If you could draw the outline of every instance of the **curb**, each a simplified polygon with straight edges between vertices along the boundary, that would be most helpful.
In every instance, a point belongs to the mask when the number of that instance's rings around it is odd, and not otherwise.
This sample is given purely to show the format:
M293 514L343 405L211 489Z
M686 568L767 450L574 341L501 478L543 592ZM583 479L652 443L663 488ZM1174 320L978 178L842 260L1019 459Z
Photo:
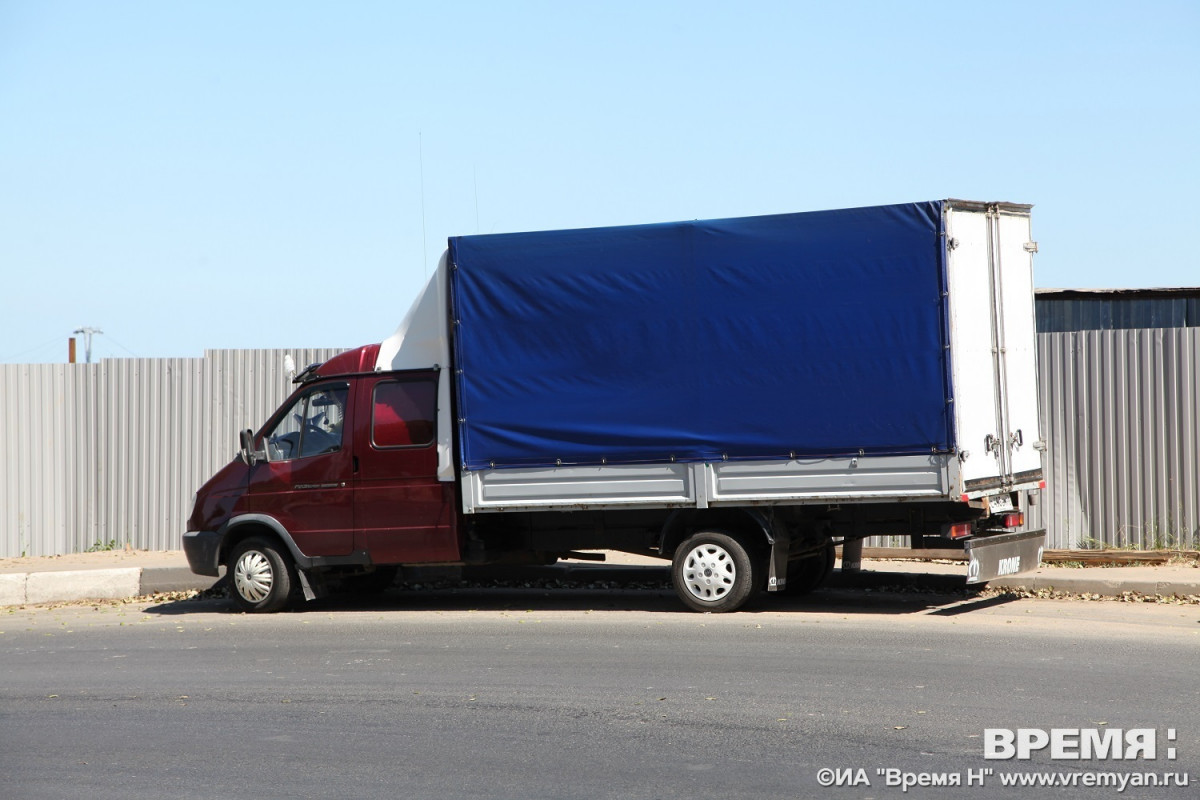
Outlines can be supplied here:
M951 574L910 572L878 572L870 571L846 573L837 568L831 573L821 588L855 589L895 587L916 588L933 592L960 593L972 588L966 585L965 567L963 574Z
M1059 592L1075 595L1093 595L1107 597L1121 597L1128 594L1149 596L1178 597L1200 596L1200 581L1128 579L1101 578L1089 575L1033 575L994 579L984 584L969 586L965 583L965 575L947 574L884 572L839 573L835 571L825 583L823 588L878 588L898 586L953 593L988 589L1036 592L1042 591Z
M119 600L163 592L208 590L221 580L193 574L187 567L123 568L0 574L0 607L94 600ZM671 570L665 565L630 566L595 564L561 564L544 566L464 567L458 576L468 581L489 582L557 580L572 583L604 583L621 585L668 584ZM997 579L977 588L1059 592L1114 597L1130 594L1171 597L1200 596L1200 575L1196 581L1098 578L1086 575L1035 575ZM874 589L902 587L955 594L970 590L961 574L867 571L847 574L835 569L822 588L831 589ZM444 577L446 568L430 568L426 574L415 569L408 583L422 582L423 577Z
M1062 575L1057 577L1035 575L1031 576L996 579L987 584L988 588L1021 590L1033 592L1044 591L1056 591L1074 594L1088 594L1102 596L1119 597L1129 593L1149 596L1180 597L1200 595L1200 582L1176 581L1160 581L1140 579L1125 580L1105 579L1085 576L1064 580Z
M188 568L170 567L148 568L121 568L0 574L0 607L94 600L121 600L160 592L202 590L210 588L217 579L192 574Z
M591 582L604 582L624 584L649 583L664 583L670 581L670 569L666 566L649 565L641 566L566 563L540 566L466 567L461 570L461 579L482 582L490 581L555 580L586 583Z

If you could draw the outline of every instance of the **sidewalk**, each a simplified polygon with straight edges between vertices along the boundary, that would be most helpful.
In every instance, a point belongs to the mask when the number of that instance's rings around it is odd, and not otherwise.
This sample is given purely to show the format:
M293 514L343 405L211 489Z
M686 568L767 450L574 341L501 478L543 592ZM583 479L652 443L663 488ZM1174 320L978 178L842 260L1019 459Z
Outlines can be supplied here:
M218 579L191 574L182 551L117 551L56 556L0 559L0 607L76 601L125 599L163 592L210 589ZM1088 567L1079 568L1044 566L1032 574L991 581L988 587L1118 597L1128 593L1147 596L1200 597L1200 568L1192 564L1154 566ZM934 591L959 591L965 588L965 564L903 560L865 559L861 573L833 573L826 585L835 588L868 588L904 586ZM605 564L581 561L562 562L552 567L510 568L494 574L520 573L567 580L625 582L668 580L666 561L619 553L608 553Z

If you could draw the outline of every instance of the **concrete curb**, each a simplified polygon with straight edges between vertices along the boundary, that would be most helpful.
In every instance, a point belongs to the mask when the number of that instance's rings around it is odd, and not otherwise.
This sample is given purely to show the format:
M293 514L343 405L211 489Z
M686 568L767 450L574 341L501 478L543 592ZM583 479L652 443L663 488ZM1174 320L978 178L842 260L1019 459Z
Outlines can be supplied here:
M201 590L209 589L217 580L213 578L195 575L186 568L147 568L131 567L124 568L57 571L0 574L0 607L94 600L113 600L126 599L159 592Z
M211 588L219 579L192 574L187 567L129 567L118 568L0 574L0 607L77 601L126 599L160 592L203 590ZM1103 578L1088 570L1063 570L1061 574L1022 576L993 580L987 588L1058 592L1116 597L1131 593L1149 596L1200 596L1200 570L1194 580L1156 580L1132 577L1120 578L1120 570L1103 570ZM669 583L669 568L665 564L647 566L566 563L548 566L520 566L464 569L461 578L484 583L490 581L558 580L573 583L603 583L621 585ZM824 587L846 589L906 587L935 592L958 593L967 589L964 573L877 571L869 569L858 573L844 573L834 570ZM409 582L421 582L420 575L413 575Z
M602 582L622 584L653 583L670 581L670 567L657 565L619 565L562 563L553 565L539 566L471 567L463 568L461 577L465 580L484 582L490 581L556 580L581 583Z
M913 588L937 592L955 593L967 590L964 565L962 573L951 574L915 572L868 571L845 573L835 569L822 587L851 589L897 587Z
M78 571L36 572L27 574L25 603L34 604L57 602L68 602L92 599L118 599L135 595L139 591L142 568L118 568Z
M188 567L155 567L142 569L139 595L144 595L162 592L197 591L203 591L213 587L220 579L207 576L195 575Z
M1150 580L1133 578L1117 579L1121 570L1103 570L1105 577L1098 577L1086 570L1063 570L1064 574L1021 576L994 580L978 588L1047 591L1117 597L1130 593L1152 596L1200 596L1200 570L1194 580ZM465 570L463 577L470 580L559 580L575 582L602 582L620 584L657 583L671 580L668 566L625 566L594 564L562 564L550 566L529 566ZM849 589L903 587L935 592L957 593L967 591L964 566L962 571L953 573L880 571L869 570L845 574L836 568L822 588Z
M989 588L1032 591L1053 591L1104 596L1121 596L1128 593L1152 596L1177 597L1200 596L1200 581L1160 581L1140 579L1119 580L1115 579L1103 579L1085 575L1079 577L1034 575L999 579L989 582Z
M1082 570L1072 570L1063 574L1018 576L993 580L976 588L1035 592L1046 591L1080 595L1084 594L1108 597L1119 597L1129 594L1152 596L1177 597L1200 596L1200 575L1194 580L1156 580L1108 577L1121 572L1117 570L1103 570L1105 578ZM832 588L878 588L892 586L911 587L934 591L961 592L970 588L965 584L965 574L883 572L865 571L860 573L834 573L824 586Z

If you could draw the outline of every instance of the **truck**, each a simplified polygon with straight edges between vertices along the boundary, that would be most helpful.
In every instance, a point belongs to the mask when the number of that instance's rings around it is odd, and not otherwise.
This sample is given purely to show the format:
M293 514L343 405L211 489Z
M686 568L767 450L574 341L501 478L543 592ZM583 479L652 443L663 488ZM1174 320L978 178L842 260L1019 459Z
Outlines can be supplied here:
M553 563L616 551L664 559L681 603L700 612L734 612L765 593L802 593L820 586L835 566L835 546L851 548L872 536L907 537L912 546L964 549L968 584L1029 571L1039 566L1046 532L1025 529L1024 516L1044 485L1037 399L1030 206L1011 202L936 201L705 221L452 237L435 271L392 336L302 370L295 391L257 431L242 431L238 456L198 490L182 541L194 573L228 577L234 603L246 612L269 612L334 591L381 589L424 568Z

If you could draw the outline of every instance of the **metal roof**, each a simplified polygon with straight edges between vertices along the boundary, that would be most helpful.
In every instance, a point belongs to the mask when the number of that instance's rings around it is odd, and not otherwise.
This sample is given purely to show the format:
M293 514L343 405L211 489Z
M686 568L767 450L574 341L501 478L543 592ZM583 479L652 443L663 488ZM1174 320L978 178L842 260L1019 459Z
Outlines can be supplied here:
M1038 333L1149 328L1177 328L1200 327L1200 288L1178 287L1173 288L1117 289L1037 289L1035 293L1036 325Z

